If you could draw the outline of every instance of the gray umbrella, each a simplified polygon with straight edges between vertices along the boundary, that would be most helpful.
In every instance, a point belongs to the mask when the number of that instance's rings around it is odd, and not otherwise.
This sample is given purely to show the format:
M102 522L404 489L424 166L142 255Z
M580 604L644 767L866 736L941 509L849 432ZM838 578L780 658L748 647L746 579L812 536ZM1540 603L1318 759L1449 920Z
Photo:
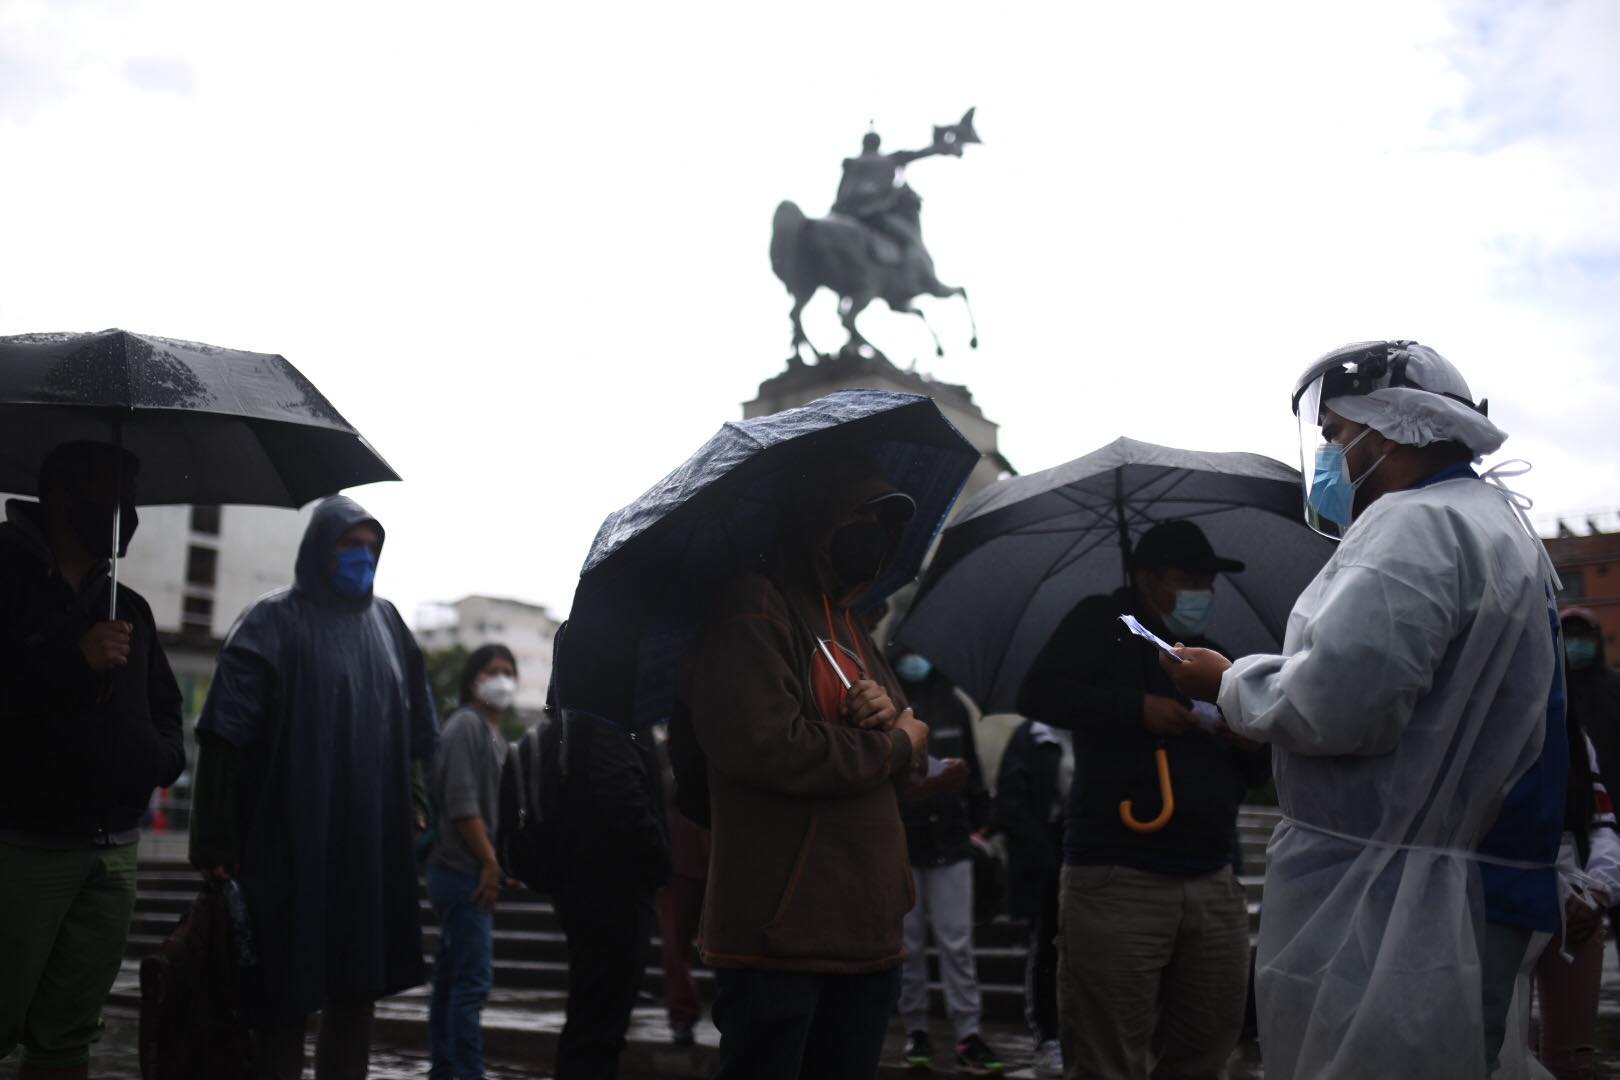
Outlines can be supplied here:
M1246 572L1218 576L1210 636L1237 655L1280 648L1287 616L1299 594L1331 555L1334 545L1303 523L1301 474L1274 459L1247 453L1201 453L1123 439L1054 469L1000 481L981 493L946 531L897 639L924 655L989 711L1015 711L1018 691L1034 659L1068 611L1085 596L1113 590L1127 582L1126 557L1137 536L1156 523L1177 519L1196 520L1218 554L1247 562Z
M195 342L110 330L94 333L51 333L0 337L0 491L33 495L42 459L57 445L80 440L116 443L133 452L143 464L138 501L143 504L204 504L237 503L294 507L351 486L399 477L307 378L281 356L220 348Z

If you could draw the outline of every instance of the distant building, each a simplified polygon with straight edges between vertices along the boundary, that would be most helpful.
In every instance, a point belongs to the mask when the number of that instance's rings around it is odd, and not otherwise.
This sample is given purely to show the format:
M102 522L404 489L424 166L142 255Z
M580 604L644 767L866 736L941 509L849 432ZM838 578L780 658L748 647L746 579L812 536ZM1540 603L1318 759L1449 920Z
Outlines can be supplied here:
M1590 609L1598 616L1604 632L1607 655L1612 664L1620 660L1620 532L1594 532L1588 535L1575 535L1567 528L1560 528L1558 536L1543 540L1563 583L1563 590L1559 595L1560 606L1579 605Z
M460 646L470 651L486 643L499 642L511 649L519 669L519 688L516 705L520 713L533 714L542 710L552 668L553 642L560 622L546 607L509 598L472 595L448 604L428 606L418 612L416 636L424 652L434 652Z

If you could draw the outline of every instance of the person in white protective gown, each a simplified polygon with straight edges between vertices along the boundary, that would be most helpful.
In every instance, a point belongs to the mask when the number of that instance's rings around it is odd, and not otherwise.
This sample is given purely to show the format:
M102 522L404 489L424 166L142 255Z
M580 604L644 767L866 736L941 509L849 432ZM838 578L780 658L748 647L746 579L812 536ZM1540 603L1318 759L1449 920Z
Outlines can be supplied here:
M1414 342L1371 342L1337 349L1309 368L1296 388L1309 524L1343 542L1291 611L1282 655L1254 655L1232 662L1208 650L1184 649L1164 664L1183 694L1216 701L1232 733L1271 745L1282 820L1270 843L1255 977L1267 1080L1388 1077L1464 1080L1494 1073L1513 986L1535 932L1557 931L1562 902L1555 870L1564 813L1567 755L1554 574L1544 550L1524 519L1521 499L1470 467L1505 440L1451 363Z

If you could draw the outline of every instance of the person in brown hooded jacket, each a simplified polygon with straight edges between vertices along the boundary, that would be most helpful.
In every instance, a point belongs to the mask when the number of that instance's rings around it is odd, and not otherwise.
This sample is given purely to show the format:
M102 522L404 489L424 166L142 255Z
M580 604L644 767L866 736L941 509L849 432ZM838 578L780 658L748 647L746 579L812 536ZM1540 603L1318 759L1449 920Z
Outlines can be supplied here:
M874 1075L898 985L903 919L914 899L897 791L926 760L927 728L906 707L898 679L849 606L876 580L891 557L915 505L866 464L845 459L806 479L793 503L795 518L762 568L727 582L709 613L688 666L685 695L698 741L707 756L712 830L708 896L701 927L703 958L716 972L719 995L712 1014L722 1034L720 1080L825 1077L853 1080Z

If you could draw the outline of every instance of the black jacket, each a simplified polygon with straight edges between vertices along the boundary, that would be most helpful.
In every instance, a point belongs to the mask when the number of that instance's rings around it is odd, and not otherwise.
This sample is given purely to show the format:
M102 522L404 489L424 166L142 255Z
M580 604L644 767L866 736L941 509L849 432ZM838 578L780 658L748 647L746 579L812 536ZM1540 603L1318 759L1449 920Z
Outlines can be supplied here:
M58 572L43 531L38 504L13 500L7 504L7 521L0 528L0 741L0 831L39 837L53 844L93 843L101 836L138 828L154 788L172 783L184 769L180 691L163 651L149 606L137 593L123 586L118 588L117 618L134 626L129 664L100 676L90 671L78 648L78 640L92 624L105 618L109 583L105 567L92 573L82 594L76 594Z
M901 818L906 830L909 859L913 867L926 868L944 866L971 858L972 850L968 835L989 823L989 803L976 752L969 713L950 682L934 671L921 683L904 683L905 694L918 719L929 725L929 754L940 759L959 757L966 761L969 771L968 784L963 790L900 803Z
M1034 918L1038 909L1042 888L1056 879L1062 864L1062 814L1052 821L1051 809L1057 797L1063 749L1057 742L1036 739L1032 729L1037 721L1027 720L1015 730L1001 757L992 821L1005 838L1009 859L1009 913L1016 918Z
M1147 693L1182 699L1160 667L1156 647L1131 635L1118 616L1133 613L1162 637L1169 632L1139 608L1133 589L1084 598L1064 619L1037 658L1020 691L1018 711L1053 726L1074 730L1077 765L1065 835L1064 861L1071 865L1121 865L1162 873L1190 876L1210 872L1230 863L1237 808L1246 789L1263 783L1269 775L1269 755L1236 750L1220 739L1195 729L1166 741L1176 808L1171 821L1159 832L1138 835L1121 824L1120 802L1133 799L1135 816L1143 821L1156 815L1161 805L1154 754L1157 740L1141 723L1142 701ZM1218 649L1206 640L1186 642Z

